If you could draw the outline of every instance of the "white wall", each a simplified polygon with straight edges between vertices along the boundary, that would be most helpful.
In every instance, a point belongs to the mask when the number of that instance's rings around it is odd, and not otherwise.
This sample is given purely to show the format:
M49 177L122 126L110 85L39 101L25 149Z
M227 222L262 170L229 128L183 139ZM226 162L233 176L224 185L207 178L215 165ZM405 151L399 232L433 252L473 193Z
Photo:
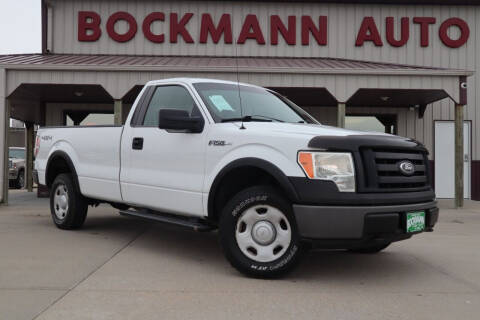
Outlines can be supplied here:
M223 44L223 37L218 44L213 45L211 40L206 44L198 43L201 18L202 13L209 13L216 23L224 13L231 14L234 39L237 38L246 15L251 14L257 15L267 45L259 45L253 40L247 40L245 44L236 46L239 56L337 57L361 60L382 61L426 65L467 67L474 59L466 60L466 55L475 43L475 22L479 14L477 7L459 6L426 6L351 4L336 4L291 2L233 1L162 1L146 0L140 1L112 0L92 1L53 0L53 53L61 53L162 55L190 55L231 56L235 55L235 46L231 44ZM430 47L421 49L419 26L410 21L410 40L403 48L394 48L385 42L385 19L388 15L395 17L399 27L401 17L436 17L437 23L430 27ZM450 17L459 17L468 22L472 32L468 46L453 50L443 45L438 36L438 32L441 22ZM319 46L311 39L311 46L302 46L300 39L300 18L303 14L315 17L328 15L328 46ZM136 35L130 42L118 43L107 36L106 27L108 17L118 11L126 11L135 17L138 27ZM279 15L285 24L289 15L297 16L297 44L292 46L285 43L280 36L278 45L270 45L270 15ZM96 11L101 17L102 37L96 42L78 42L77 37L78 11ZM385 46L379 48L370 43L362 47L355 47L355 40L362 21L365 16L374 16ZM186 43L181 36L175 44L169 42L169 16L171 12L178 13L180 17L187 13L195 14L187 25L188 30L195 42L194 44ZM165 22L154 23L153 30L157 33L165 32L166 42L159 44L151 42L143 36L142 23L147 14L157 11L165 12ZM127 24L119 21L117 31L122 34L127 28ZM456 29L451 28L453 35Z

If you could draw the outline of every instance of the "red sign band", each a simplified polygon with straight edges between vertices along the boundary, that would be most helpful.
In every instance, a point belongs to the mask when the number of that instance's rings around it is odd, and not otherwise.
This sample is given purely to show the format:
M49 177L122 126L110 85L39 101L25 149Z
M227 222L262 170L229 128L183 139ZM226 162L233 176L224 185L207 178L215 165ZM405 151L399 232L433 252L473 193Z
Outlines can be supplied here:
M419 45L427 48L430 44L432 25L436 25L437 19L433 17L403 17L399 18L389 17L385 18L385 39L380 33L377 21L372 17L364 17L357 33L355 45L360 47L369 42L376 46L381 47L386 43L393 47L404 47L408 42L412 32L419 32ZM277 15L271 15L269 19L270 29L269 45L277 45L282 41L288 45L297 45L297 27L301 28L301 45L306 46L310 45L312 39L319 46L328 46L328 16L315 17L303 16L299 19L295 16L288 16L285 20ZM152 30L152 24L157 21L164 23L168 17L169 26L168 39L169 43L177 43L180 37L187 43L196 43L189 31L189 23L194 16L194 13L186 13L181 16L177 13L152 12L145 17L142 23L142 29L144 37L154 43L163 43L167 41L165 33L155 34ZM199 43L208 43L209 39L216 45L223 39L224 44L232 44L234 33L232 29L232 19L230 14L223 14L216 23L209 13L203 13L200 18ZM128 42L137 35L137 21L132 15L126 12L116 12L107 19L106 30L109 37L116 42ZM459 48L467 42L470 34L469 26L464 20L455 17L447 19L440 24L437 35L444 45L451 48ZM85 42L93 42L99 40L102 35L100 14L92 11L79 11L78 16L78 41ZM236 34L237 44L243 44L249 41L254 41L260 45L266 45L265 34L261 27L257 15L249 14L243 19L240 31ZM115 24L120 21L125 21L128 25L127 31L120 35L115 29ZM453 40L449 33L450 28L458 28L460 36ZM400 28L399 36L395 36L396 28Z

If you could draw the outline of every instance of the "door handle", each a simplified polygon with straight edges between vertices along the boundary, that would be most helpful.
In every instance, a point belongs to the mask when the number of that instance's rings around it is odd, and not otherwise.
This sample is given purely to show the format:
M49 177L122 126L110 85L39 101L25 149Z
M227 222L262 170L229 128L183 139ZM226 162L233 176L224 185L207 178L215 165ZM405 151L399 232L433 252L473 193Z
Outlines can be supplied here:
M469 162L469 155L468 154L464 154L464 162Z
M142 150L143 148L143 137L134 137L132 143L132 149L137 150Z

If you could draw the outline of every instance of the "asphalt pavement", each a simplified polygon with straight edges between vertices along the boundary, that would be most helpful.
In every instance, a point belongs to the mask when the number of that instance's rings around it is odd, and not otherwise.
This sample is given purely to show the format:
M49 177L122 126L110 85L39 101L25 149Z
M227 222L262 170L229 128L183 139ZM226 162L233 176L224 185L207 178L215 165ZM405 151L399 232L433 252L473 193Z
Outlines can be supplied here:
M354 254L341 251L314 251L309 253L295 271L282 280L260 280L245 278L229 265L223 256L215 233L200 233L120 216L115 209L105 205L90 209L84 229L74 231L58 230L51 221L47 199L37 199L34 194L23 191L10 191L10 206L0 206L0 319L268 319L436 319L480 319L480 202L467 201L464 210L451 209L452 201L441 201L440 220L434 232L419 235L409 240L394 244L383 252L373 255Z

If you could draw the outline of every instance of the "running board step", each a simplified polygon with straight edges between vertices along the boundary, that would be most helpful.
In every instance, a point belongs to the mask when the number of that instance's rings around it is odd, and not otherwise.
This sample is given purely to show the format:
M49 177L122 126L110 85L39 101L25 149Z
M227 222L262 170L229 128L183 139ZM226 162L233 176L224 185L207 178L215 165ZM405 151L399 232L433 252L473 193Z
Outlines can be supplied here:
M215 227L202 220L194 218L183 217L146 210L136 211L138 210L121 210L119 215L134 217L154 221L175 225L184 227L191 228L196 231L204 232L213 230L217 227Z

